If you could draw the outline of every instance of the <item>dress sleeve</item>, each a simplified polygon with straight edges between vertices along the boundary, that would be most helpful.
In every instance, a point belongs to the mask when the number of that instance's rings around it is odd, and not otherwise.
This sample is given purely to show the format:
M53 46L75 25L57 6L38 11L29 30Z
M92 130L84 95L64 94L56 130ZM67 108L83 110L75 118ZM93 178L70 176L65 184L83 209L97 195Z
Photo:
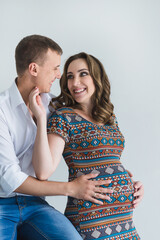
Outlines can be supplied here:
M57 134L63 138L65 142L69 142L70 136L70 129L68 120L66 114L62 113L59 111L54 111L48 120L47 128L47 132L48 134L52 133L56 133Z

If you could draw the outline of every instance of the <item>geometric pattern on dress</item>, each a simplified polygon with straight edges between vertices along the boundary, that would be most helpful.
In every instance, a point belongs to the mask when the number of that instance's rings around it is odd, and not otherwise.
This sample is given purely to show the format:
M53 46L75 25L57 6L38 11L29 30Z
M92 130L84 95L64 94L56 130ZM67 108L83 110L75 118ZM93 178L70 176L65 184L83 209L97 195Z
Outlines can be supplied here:
M75 112L70 108L64 107L54 112L49 119L47 129L47 133L57 133L65 140L65 147L63 156L69 169L69 182L82 175L90 173L99 173L95 180L111 179L111 183L107 186L102 186L105 188L113 188L113 193L109 195L112 201L103 200L103 205L94 204L89 201L79 200L69 197L68 198L65 214L73 224L84 240L97 239L117 240L128 239L140 239L138 234L134 226L132 218L133 210L133 204L132 206L134 188L133 183L126 170L120 161L121 156L125 145L125 140L119 128L115 115L113 115L114 125L108 125L100 126L88 121Z

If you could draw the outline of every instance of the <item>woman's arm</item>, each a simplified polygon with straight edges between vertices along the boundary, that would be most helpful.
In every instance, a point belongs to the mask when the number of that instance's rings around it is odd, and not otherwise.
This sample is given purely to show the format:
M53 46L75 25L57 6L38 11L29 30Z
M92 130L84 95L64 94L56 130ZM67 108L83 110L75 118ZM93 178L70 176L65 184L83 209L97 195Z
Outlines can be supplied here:
M52 151L52 155L51 153L48 141L46 126L47 122L46 116L46 112L43 106L43 104L39 95L39 91L36 87L31 93L29 97L30 108L32 112L36 118L37 122L37 132L33 151L32 158L32 162L36 175L37 179L44 180L48 179L55 170L57 166L61 159L65 143L63 139L59 136L56 134L52 134L50 143Z
M56 134L48 134L48 138L47 136L46 125L44 126L39 122L37 120L37 133L32 157L32 161L35 171L37 178L41 180L45 180L49 178L56 169L62 157L62 155L64 148L65 143L62 137L61 137Z

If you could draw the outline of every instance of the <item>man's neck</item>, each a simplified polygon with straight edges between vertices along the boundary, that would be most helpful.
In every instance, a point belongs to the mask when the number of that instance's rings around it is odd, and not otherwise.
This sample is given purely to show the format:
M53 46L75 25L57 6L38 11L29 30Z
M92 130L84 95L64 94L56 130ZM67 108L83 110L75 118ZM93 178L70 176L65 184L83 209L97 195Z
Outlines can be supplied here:
M16 84L21 95L27 107L29 112L35 123L36 125L36 120L32 112L29 107L29 95L32 90L35 87L33 86L32 85L30 79L28 79L24 77L19 78L19 76L16 80Z
M31 86L30 80L28 79L24 76L23 77L19 77L16 79L16 83L19 91L26 105L29 106L29 95L32 90L34 86Z

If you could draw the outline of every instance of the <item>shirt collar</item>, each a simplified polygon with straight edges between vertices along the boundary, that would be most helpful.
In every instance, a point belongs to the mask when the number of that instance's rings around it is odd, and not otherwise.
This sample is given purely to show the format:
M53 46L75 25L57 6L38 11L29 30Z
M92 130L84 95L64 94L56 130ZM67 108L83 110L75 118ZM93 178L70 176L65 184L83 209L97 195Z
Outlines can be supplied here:
M15 80L9 90L10 97L11 101L11 104L14 110L18 105L22 104L25 104L21 95L16 84L16 80Z
M49 104L53 96L51 93L42 93L40 94L43 104L48 107Z
M26 104L25 104L23 99L20 93L16 84L16 80L15 80L9 90L10 97L11 101L11 104L14 110L17 106L18 106L22 104L24 104L26 107ZM41 98L43 103L45 107L49 107L48 106L53 96L51 93L41 93L40 96L41 94ZM27 108L26 109L27 111Z

